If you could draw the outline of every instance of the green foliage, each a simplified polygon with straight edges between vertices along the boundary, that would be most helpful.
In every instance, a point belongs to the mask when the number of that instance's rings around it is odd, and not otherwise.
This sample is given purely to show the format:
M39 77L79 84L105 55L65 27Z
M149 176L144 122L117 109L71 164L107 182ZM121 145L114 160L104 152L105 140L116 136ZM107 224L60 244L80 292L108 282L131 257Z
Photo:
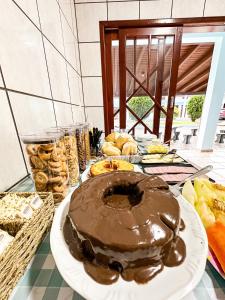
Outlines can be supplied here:
M129 100L128 105L134 112L139 118L142 118L147 111L152 107L153 103L152 99L149 98L151 97L145 96L139 96L137 97L132 97L130 101ZM129 111L129 115L132 120L138 120L132 115ZM150 115L148 113L145 118L146 118Z
M179 110L177 106L174 107L173 117L176 118L179 116ZM160 116L161 118L165 118L165 114L161 111ZM166 110L168 109L164 106L163 105L164 110Z
M195 95L190 98L187 105L187 112L189 116L193 122L199 118L201 117L203 105L204 104L205 96L203 95Z

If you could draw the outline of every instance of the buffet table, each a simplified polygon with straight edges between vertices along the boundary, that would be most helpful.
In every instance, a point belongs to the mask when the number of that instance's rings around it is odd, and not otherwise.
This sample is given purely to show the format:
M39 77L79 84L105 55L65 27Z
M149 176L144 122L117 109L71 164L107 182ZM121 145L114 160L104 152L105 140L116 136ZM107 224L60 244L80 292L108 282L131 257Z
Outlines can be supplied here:
M70 288L61 276L55 264L50 248L49 233L47 235L39 247L34 257L30 263L24 275L19 282L11 295L10 300L26 299L39 300L43 299L50 300L86 300ZM214 269L209 262L207 262L206 269L200 282L194 290L187 296L183 300L203 300L225 299L225 281ZM22 183L14 188L13 191L33 191L33 184L30 178L29 178Z
M51 253L50 247L49 234L48 234L40 246L35 256L24 275L13 292L11 300L26 299L39 300L43 299L48 300L86 300L70 288L63 279L58 271ZM211 267L210 263L207 263L206 269L202 279L194 291L182 300L204 300L225 299L225 282L215 270Z

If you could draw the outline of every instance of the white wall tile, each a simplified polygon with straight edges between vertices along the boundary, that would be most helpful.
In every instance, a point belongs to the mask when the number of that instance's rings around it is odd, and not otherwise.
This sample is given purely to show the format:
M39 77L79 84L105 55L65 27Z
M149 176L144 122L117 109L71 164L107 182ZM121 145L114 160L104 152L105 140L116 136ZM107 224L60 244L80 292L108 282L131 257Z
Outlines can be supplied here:
M49 127L56 126L55 121L53 108L52 101L39 98L11 92L9 92L9 95L13 110L17 124L19 132L19 134L27 134L43 130Z
M43 47L42 43L41 34L12 1L0 1L0 11L4 11L4 14L1 14L0 23L0 45L1 43L0 52L0 60L7 87L10 88L43 96L50 97L50 91L45 60Z
M127 1L126 2L129 0L113 0L108 0L108 2L116 2L114 1L119 2ZM136 0L130 0L128 1L138 1ZM156 0L152 0L154 1Z
M58 126L66 126L72 124L73 122L71 106L72 105L56 102L54 103L55 107L57 122Z
M3 87L4 86L3 83L1 75L0 76L0 87Z
M140 4L140 18L143 19L149 19L166 18L170 18L171 14L171 10L172 0L159 0L157 1L141 1Z
M80 62L80 52L78 42L79 41L75 40L75 50L76 64L76 68L75 66L76 71L80 74L80 67L81 69Z
M29 17L38 27L40 27L38 13L36 2L36 0L15 0L15 1L21 8Z
M75 4L73 0L71 0L71 6L72 22L72 26L74 35L77 39L77 26L76 21L75 8Z
M182 0L182 4L180 0L174 0L173 3L172 17L176 18L189 17L202 17L203 15L204 4L205 0L197 0L199 1L193 0Z
M204 16L225 16L225 1L223 0L206 0L205 11Z
M67 66L69 82L70 89L71 103L79 105L83 105L82 95L81 84L81 79L79 75L67 64Z
M1 155L0 164L0 192L4 191L11 186L21 179L27 174L20 147L13 121L8 103L6 96L5 91L0 91L0 108L1 112L0 125L0 134L1 138L0 149L0 157Z
M76 0L73 2L78 3L92 2L106 2L106 0Z
M63 15L62 17L62 21L63 35L65 50L65 56L66 58L75 69L77 68L77 61L75 45L75 38L71 29L65 19Z
M108 3L108 20L122 20L139 19L139 1L134 1L132 2L116 2Z
M59 4L68 23L71 28L72 30L73 28L72 17L71 4L72 0L58 0Z
M59 6L56 0L38 0L38 7L40 15L41 25L43 33L44 33L47 37L61 53L64 53L63 41L61 25L59 9Z
M102 130L104 130L104 116L103 107L86 107L85 109L87 117L87 122L89 122L91 127L97 127Z
M98 43L83 43L79 45L80 47L81 63L82 75L85 76L101 76L101 63L100 48L100 44Z
M66 68L66 64L65 60L55 49L46 39L44 39L44 43L46 52L47 61L49 73L51 85L53 96L54 99L64 101L66 102L70 102L70 98L69 91L67 75Z
M84 96L85 106L103 106L103 102L102 85L102 77L87 77L83 78Z
M75 106L73 105L72 107L74 120L75 124L77 122L84 122L85 120L84 112L84 108L80 106Z
M102 21L107 19L107 4L105 3L96 3L92 4L88 3L89 4L77 4L76 7L76 11L78 27L78 37L80 42L100 41L99 28L99 21Z

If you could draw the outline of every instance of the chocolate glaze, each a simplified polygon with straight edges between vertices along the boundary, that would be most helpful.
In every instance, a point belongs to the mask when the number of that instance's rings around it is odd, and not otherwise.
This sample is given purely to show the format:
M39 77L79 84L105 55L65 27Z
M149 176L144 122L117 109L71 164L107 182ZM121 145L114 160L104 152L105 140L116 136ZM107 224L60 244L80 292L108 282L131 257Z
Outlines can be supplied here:
M185 223L184 223L183 219L181 219L180 226L180 231L184 231L185 227Z
M185 244L178 235L180 228L184 228L180 216L180 209L177 201L170 192L166 183L157 176L148 176L141 173L126 171L116 171L91 178L84 183L72 194L68 215L64 227L64 233L65 239L73 256L84 263L85 270L93 279L102 284L110 284L118 280L119 272L126 281L134 280L138 283L144 283L148 281L161 271L164 266L176 266L183 262L186 252Z

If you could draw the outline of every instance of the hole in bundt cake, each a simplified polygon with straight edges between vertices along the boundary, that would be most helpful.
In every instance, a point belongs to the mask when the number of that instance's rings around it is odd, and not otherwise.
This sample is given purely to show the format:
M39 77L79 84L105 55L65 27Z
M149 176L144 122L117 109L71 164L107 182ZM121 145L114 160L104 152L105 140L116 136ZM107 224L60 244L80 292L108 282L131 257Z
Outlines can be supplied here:
M119 209L127 208L131 208L134 206L138 205L141 201L143 193L139 189L136 184L129 184L123 183L125 184L116 185L107 189L104 194L103 200L104 204L113 208L121 208Z

